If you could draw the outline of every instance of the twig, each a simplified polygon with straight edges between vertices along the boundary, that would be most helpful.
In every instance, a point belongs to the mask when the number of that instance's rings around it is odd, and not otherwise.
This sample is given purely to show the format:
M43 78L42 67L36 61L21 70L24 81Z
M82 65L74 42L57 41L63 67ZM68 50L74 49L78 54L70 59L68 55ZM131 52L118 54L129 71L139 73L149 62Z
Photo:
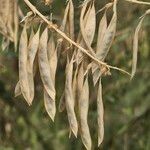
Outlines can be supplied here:
M108 65L104 62L99 60L95 57L89 53L88 52L88 51L72 40L63 32L60 30L51 22L43 15L37 10L35 6L30 3L29 0L24 0L24 1L32 11L40 17L44 22L48 24L49 28L51 28L57 32L59 34L66 40L70 43L75 46L84 53L92 59L99 65L102 65L106 67L106 68L110 68L116 70L117 70L130 76L131 76L130 73L129 73L126 71L117 67L116 67L109 65Z
M108 65L106 66L111 69L117 70L130 76L132 75L128 72L120 68L114 66Z
M146 2L135 0L125 0L125 1L138 4L146 5L150 5L150 2Z
M99 10L97 11L96 15L100 13L102 11L109 8L113 5L113 2L111 2L107 4Z

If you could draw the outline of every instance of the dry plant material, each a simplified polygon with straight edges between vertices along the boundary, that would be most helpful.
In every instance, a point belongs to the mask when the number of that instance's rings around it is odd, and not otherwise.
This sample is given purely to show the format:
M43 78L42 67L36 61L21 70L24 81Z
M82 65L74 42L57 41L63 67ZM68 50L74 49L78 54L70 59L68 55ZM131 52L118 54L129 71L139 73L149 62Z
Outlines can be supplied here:
M27 44L28 46L28 41L26 28L26 24L25 24L20 38L19 51L19 83L21 91L21 92L23 95L23 96L29 105L31 105L30 94L29 87L28 76L27 67L28 51Z
M103 118L104 112L103 104L102 95L102 87L101 80L100 78L98 86L97 99L97 106L98 120L98 145L99 147L102 142L104 137L104 122Z
M50 67L48 57L47 49L48 49L47 45L48 39L48 30L46 27L42 34L40 40L39 47L38 56L38 60L40 73L44 88L45 92L47 92L48 95L54 100L55 100L55 90L51 74L50 69Z
M90 51L91 54L94 55L95 55L93 49L92 50L91 46L95 33L96 23L95 8L94 3L93 3L89 6L89 10L88 8L86 15L85 13L87 6L88 3L86 2L83 6L82 11L81 9L80 23L80 27L82 36L85 43L87 47ZM85 15L85 19L84 17Z
M54 90L55 90L55 79L57 64L57 47L55 47L55 45L53 36L52 34L48 43L48 57L50 69L50 73L51 73L50 75L52 79ZM44 102L46 110L51 119L54 121L55 113L56 115L56 110L55 99L52 99L44 89ZM56 95L56 91L53 92L55 92L55 96Z
M133 56L132 71L131 77L132 79L135 74L137 65L137 61L138 49L138 36L140 29L142 25L142 23L144 19L144 18L143 16L139 23L135 31L133 42Z
M116 31L117 17L117 11L116 9L117 1L114 1L113 11L113 15L111 20L107 28L107 25L106 10L103 17L102 16L102 20L100 22L99 28L99 32L96 51L96 56L97 56L99 60L103 60L103 62L106 57L109 51L115 36ZM92 70L93 72L93 79L94 85L96 84L100 76L101 76L101 72L99 68L97 67L96 67ZM103 31L104 29L104 33Z
M74 30L74 6L72 0L70 0L69 3L69 34L71 39L74 40L75 39Z
M133 78L136 72L137 64L138 50L138 35L141 28L143 22L146 15L150 14L150 8L149 11L148 9L142 17L141 17L139 22L136 28L133 40L133 58L132 62L133 60L132 65L132 69L131 78Z
M69 8L70 6L68 2L64 12L64 15L60 28L61 31L64 31L67 23L67 20L69 12Z
M63 32L67 32L66 33L70 38L71 39L74 41L75 36L74 33L74 8L72 0L69 0L66 7L64 12L64 16L60 27L59 29ZM69 44L71 43L69 43L62 40L64 39L58 35L58 39L57 42L59 43L58 52L58 58L62 50L62 44L66 49L67 50L69 49L73 46ZM61 43L63 42L64 44Z
M73 68L73 56L72 58L70 62L69 63L69 58L67 57L66 73L65 89L65 103L68 117L70 128L70 129L73 133L75 136L76 137L77 137L78 127L78 125L75 112L74 108L75 104L75 102L73 92L72 84Z
M92 42L94 37L96 24L95 11L94 3L91 3L88 8L88 1L84 3L82 9L81 8L80 23L80 31L78 35L77 42L78 43L83 47L88 47L89 51L88 51L91 55L95 56L94 51L91 46ZM78 48L77 57L76 55L77 63L80 64L83 59L84 55L84 53L80 51L79 50Z
M89 102L89 89L88 80L88 76L87 74L84 82L83 84L83 80L84 76L83 71L81 67L81 73L79 75L79 81L77 81L82 83L78 83L82 85L79 85L83 87L78 88L82 91L80 91L79 100L79 107L80 123L81 137L82 141L85 146L87 150L90 150L92 145L90 133L87 119L88 114Z
M31 34L30 38L31 38L29 43L28 50L28 56L27 63L28 79L30 91L30 96L31 104L34 98L34 71L33 67L36 55L38 50L39 44L39 38L40 26L39 28L35 35L34 34L32 35L33 32L31 32Z
M14 42L14 46L16 50L17 49L18 35L18 7L17 0L1 0L0 3L0 32L4 37L8 39L7 46L3 46L3 45L1 46L5 48L9 46L9 41Z
M101 19L97 27L97 21L95 4L95 0L86 0L81 6L79 28L80 26L79 32L75 32L75 27L74 16L75 14L73 0L68 0L67 3L62 21L62 22L59 28L50 21L35 8L28 0L24 0L31 10L22 20L21 24L23 27L19 41L19 80L15 89L15 96L22 95L29 105L33 103L35 87L34 82L34 77L37 71L37 64L39 69L40 75L42 81L44 94L44 102L45 108L50 118L54 121L57 106L56 105L56 97L55 80L57 67L60 63L58 58L63 57L64 62L66 63L65 78L65 88L60 100L58 108L61 113L66 108L69 124L70 133L73 133L77 138L78 128L79 127L79 129L82 141L87 150L91 150L92 142L90 134L90 130L88 124L89 95L92 90L91 89L88 78L89 74L92 76L95 87L97 90L97 106L98 140L98 147L102 143L104 136L104 117L103 119L104 111L102 97L102 83L101 85L102 75L107 75L110 73L110 69L114 69L126 74L130 75L128 72L117 67L111 66L104 62L108 54L115 37L117 22L117 0L107 4L100 10L98 12L104 11ZM17 0L1 0L0 5L0 32L4 36L2 47L4 49L9 46L10 41L14 43L16 49L17 49L18 39L18 14L19 12ZM150 10L147 10L145 14L140 19L140 21L135 31L133 43L133 50L132 77L133 77L136 71L138 44L138 34L142 25L142 23L146 15L150 14ZM113 12L112 17L109 23L107 21L107 9L112 8ZM149 5L149 3L130 0L125 0L132 3ZM97 42L95 50L92 45L95 36L96 38ZM52 4L52 0L46 0L43 2L47 5ZM36 25L36 33L33 32L33 26ZM45 29L41 28L41 22ZM95 31L98 30L97 37ZM77 115L75 110L80 113Z

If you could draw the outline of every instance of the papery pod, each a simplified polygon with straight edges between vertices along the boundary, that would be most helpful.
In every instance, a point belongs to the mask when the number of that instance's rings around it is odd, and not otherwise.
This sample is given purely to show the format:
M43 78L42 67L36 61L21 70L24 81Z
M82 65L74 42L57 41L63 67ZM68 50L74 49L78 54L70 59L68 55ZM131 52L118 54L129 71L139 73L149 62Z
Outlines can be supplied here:
M73 86L72 84L74 98L76 100L77 97L77 76L78 70L78 66L77 66L74 73L73 80L73 84L72 82ZM75 104L76 102L75 100Z
M50 68L50 76L51 76L54 88L55 88L55 79L57 64L57 47L55 47L55 45L53 35L50 38L50 39L48 43L48 56ZM46 91L44 91L44 102L46 110L52 120L54 121L55 113L56 115L56 108L55 99L53 99L48 95ZM56 92L55 90L55 94L56 96Z
M6 26L7 20L9 18L7 18L9 10L9 0L1 0L0 11L0 31L3 35L4 33L4 37L6 33L7 35L7 30Z
M14 20L14 9L15 3L14 5L15 1L10 0L9 3L9 7L7 17L8 18L6 26L7 26L7 32L9 36L13 38L14 36L13 26Z
M103 120L104 112L103 104L102 95L102 87L101 80L100 78L98 86L97 99L97 106L98 120L97 118L98 122L98 145L99 147L102 142L104 137L104 118Z
M101 43L97 43L98 48L97 46L96 56L100 61L104 61L109 51L115 36L116 31L117 19L117 11L116 6L117 4L117 0L114 1L113 10L113 15L111 20L107 28L107 30L105 26L104 29L105 29L105 33L102 38L102 40L98 39L100 40L96 41ZM98 67L98 66L93 65L93 70L92 68L93 75L93 79L94 85L96 84L98 80L101 75L101 72L99 68ZM107 21L103 20L105 21L105 23L102 23L106 26L106 22ZM103 18L102 19L106 19L104 14ZM100 28L101 27L102 21L100 24ZM101 32L99 31L99 34L103 32ZM100 30L102 29L98 29ZM97 35L99 36L101 35Z
M107 9L106 9L101 20L100 20L98 32L97 43L96 49L96 53L98 53L98 51L99 51L101 46L103 43L104 38L106 30L107 30L107 16L106 12L107 14Z
M34 33L32 38L32 33L30 37L31 37L29 42L28 51L28 60L27 64L28 76L29 83L30 93L30 98L31 104L34 98L34 64L38 49L39 45L39 39L40 29L40 25L39 28L35 34L34 36Z
M74 6L72 0L70 0L69 3L69 34L71 39L74 40L75 39L74 30Z
M135 74L137 65L137 60L138 46L138 36L140 29L142 25L142 23L144 19L144 18L143 16L139 23L137 27L136 28L133 41L133 55L132 66L132 70L131 77L132 79Z
M137 63L138 48L138 35L140 30L145 17L146 17L146 15L150 14L150 9L148 9L141 18L136 28L133 41L133 56L132 63L132 67L131 80L134 76L136 71Z
M61 31L64 32L67 26L68 17L69 13L70 5L68 1L67 4L67 5L65 9L64 14L60 28ZM58 57L59 59L62 49L62 45L63 39L62 36L61 38L59 34L58 37L57 43L59 44L58 51Z
M84 79L84 75L83 62L82 62L79 68L77 79L77 90L78 100L79 98L80 97L83 86Z
M74 104L75 102L73 94L72 82L73 70L73 57L69 63L69 58L67 57L66 73L65 89L65 101L67 113L70 127L70 129L73 133L75 136L76 137L77 137L78 127L76 116L74 109Z
M12 42L14 42L15 47L15 51L17 49L18 35L18 7L17 0L1 0L0 11L0 34L1 32L3 36L8 39Z
M18 12L19 14L18 5L18 0L15 0L14 5L14 45L15 51L17 51L17 47L18 37L19 23L19 19Z
M54 100L55 98L55 90L51 75L50 68L49 60L48 59L47 48L48 34L48 30L46 27L42 34L40 38L39 48L38 53L38 59L40 74L43 84L44 88L50 97Z
M31 28L29 39L29 45L27 46L31 45L32 40L35 35L35 33L32 27Z
M100 50L97 50L97 52L96 56L97 56L99 60L104 60L106 57L111 46L115 36L116 31L117 17L117 12L116 7L117 3L118 2L114 1L113 12L114 12L111 20L109 24L104 37L103 38L103 42L101 46L102 47L96 48Z
M17 97L17 96L21 95L21 88L20 87L19 81L17 83L15 88L15 97ZM30 44L34 35L33 29L31 30L31 33L29 38L29 42L28 42L30 46ZM27 50L27 53L28 53L29 49ZM27 65L27 68L28 68L28 65ZM29 59L27 58L27 59ZM28 63L28 61L27 62ZM27 54L28 55L28 54ZM28 57L28 56L27 56Z
M84 18L87 7L88 2L84 4L82 10L81 9L80 23L80 27L82 36L85 43L87 47L90 51L91 54L94 55L95 55L93 49L91 47L92 42L95 34L96 22L96 17L95 10L94 1L89 7L89 14L87 10L88 15L87 18Z
M66 34L70 39L74 41L75 37L74 28L74 6L72 0L69 0L68 3L69 7L67 16L66 20L67 18L66 23L66 25L64 29L64 30ZM69 50L70 49L71 52L67 54L69 54L71 56L72 55L72 51L71 51L73 48L73 47L69 42L65 41L63 41L63 45L65 49L65 50Z
M65 9L64 15L60 28L61 31L64 31L66 27L68 15L69 11L69 8L70 6L68 1L66 8Z
M52 99L48 94L45 89L44 91L44 105L48 114L52 120L53 121L54 121L55 115L56 114L56 110L55 99Z
M90 47L92 43L94 36L95 31L95 27L91 28L89 25L89 22L91 22L91 17L90 19L91 15L89 15L94 13L94 9L92 12L91 10L91 6L92 8L91 4L87 10L88 2L88 1L84 3L81 11L82 12L80 18L80 28L82 28L82 32L85 32L82 34L80 30L77 40L77 43L81 44L79 45L86 48L88 45L88 47L90 51L90 53L92 53L94 55L92 48ZM76 58L77 56L77 62L80 63L81 63L81 60L82 62L84 56L82 52L79 50L78 50L77 54ZM84 42L86 41L84 40L82 35L86 32L86 33L91 29L93 29L93 31L89 32L88 35L88 44ZM95 24L95 20L93 23Z
M150 14L150 9L148 9L142 17L141 17L139 22L136 28L133 41L133 56L132 65L132 69L131 78L133 78L135 74L137 65L137 61L138 49L138 35L140 30L145 17L146 17L146 15Z
M23 95L23 96L28 103L30 105L31 105L30 96L30 92L28 80L27 64L28 55L27 57L28 53L28 49L27 47L28 43L27 34L26 28L26 24L25 23L23 30L21 34L19 46L19 82L21 90L21 92Z
M90 133L87 119L89 106L89 90L88 79L88 75L87 75L83 85L82 84L82 88L80 92L79 101L78 103L79 107L80 124L80 128L81 138L83 143L87 150L91 150L91 147L92 145ZM81 76L80 78L82 78Z

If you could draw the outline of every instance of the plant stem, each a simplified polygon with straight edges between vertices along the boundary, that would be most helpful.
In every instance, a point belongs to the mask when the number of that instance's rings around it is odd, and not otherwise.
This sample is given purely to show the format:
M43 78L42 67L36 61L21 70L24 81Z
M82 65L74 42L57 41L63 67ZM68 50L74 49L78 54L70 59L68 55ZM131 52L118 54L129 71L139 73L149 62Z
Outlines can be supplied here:
M150 2L146 2L135 0L124 0L131 3L146 5L150 5Z
M48 24L49 28L51 28L57 32L59 34L66 40L70 43L75 46L85 54L95 61L98 65L102 65L108 68L110 68L116 70L117 70L130 76L131 76L130 73L129 73L126 71L117 67L116 67L109 65L108 65L104 62L99 60L88 52L88 51L72 40L63 32L60 30L51 22L43 15L37 10L35 6L30 3L29 0L24 0L24 1L32 11L40 17L44 22Z

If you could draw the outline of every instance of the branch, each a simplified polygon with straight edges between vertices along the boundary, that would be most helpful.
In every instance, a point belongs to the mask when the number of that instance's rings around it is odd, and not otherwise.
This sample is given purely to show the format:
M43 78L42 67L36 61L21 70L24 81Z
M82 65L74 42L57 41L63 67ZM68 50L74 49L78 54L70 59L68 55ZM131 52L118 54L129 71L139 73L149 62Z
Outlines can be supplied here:
M30 3L29 0L24 0L24 1L32 11L40 17L44 22L48 24L49 28L52 28L54 30L66 40L70 43L76 47L89 57L93 60L99 65L103 65L104 67L109 68L116 70L117 70L130 76L131 76L130 73L124 70L117 67L116 67L109 65L108 65L104 62L99 60L88 52L88 51L72 40L63 32L60 30L51 22L43 15L37 10L35 6Z
M150 5L150 2L146 2L135 0L124 0L131 3L146 5Z

